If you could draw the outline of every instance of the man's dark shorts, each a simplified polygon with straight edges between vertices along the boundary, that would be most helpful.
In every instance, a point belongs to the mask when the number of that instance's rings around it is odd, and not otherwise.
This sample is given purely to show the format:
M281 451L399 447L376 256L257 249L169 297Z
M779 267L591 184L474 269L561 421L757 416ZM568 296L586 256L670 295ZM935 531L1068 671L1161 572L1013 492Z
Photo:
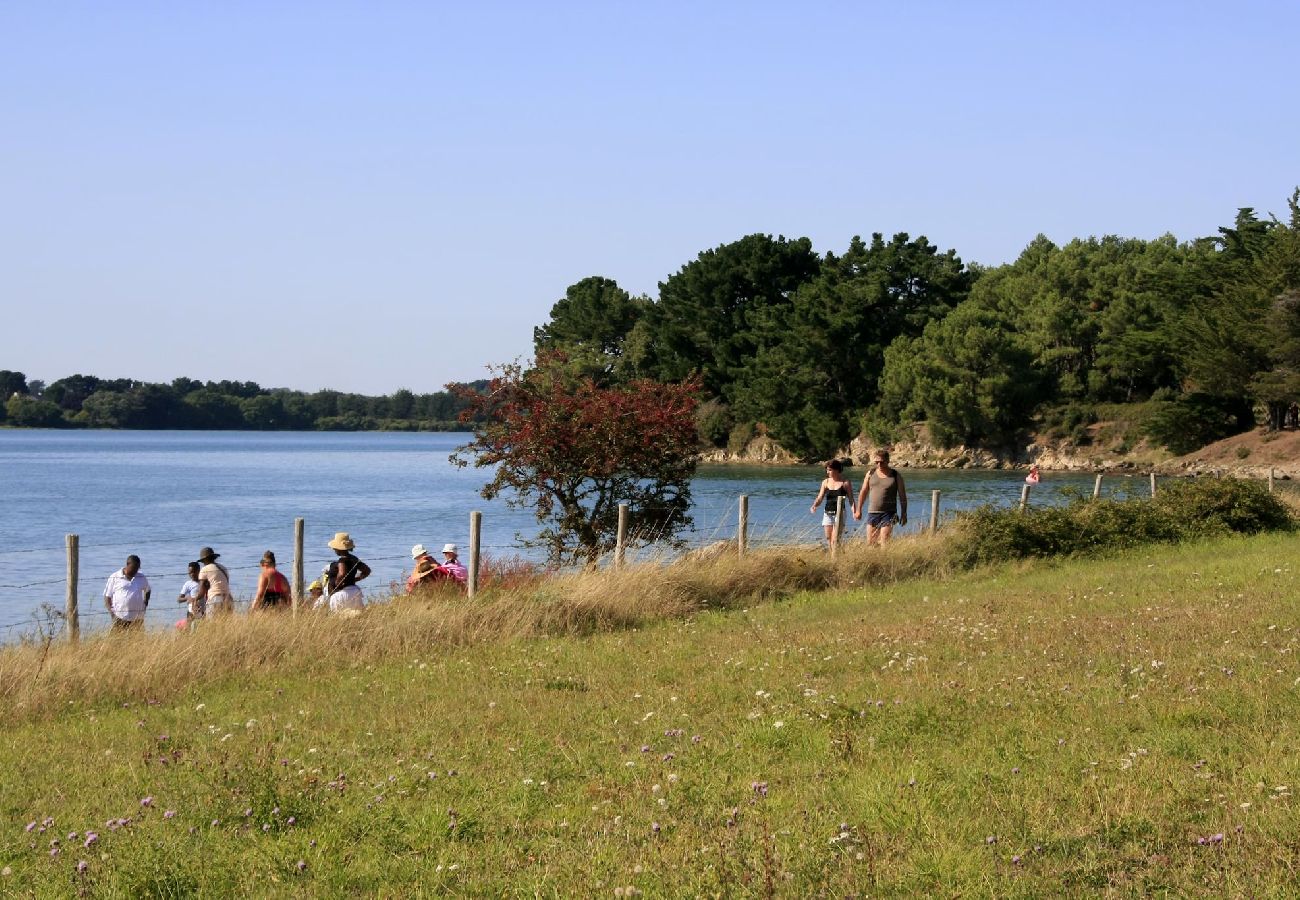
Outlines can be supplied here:
M867 524L873 528L877 528L893 526L897 520L896 516L892 513L884 512L867 512Z

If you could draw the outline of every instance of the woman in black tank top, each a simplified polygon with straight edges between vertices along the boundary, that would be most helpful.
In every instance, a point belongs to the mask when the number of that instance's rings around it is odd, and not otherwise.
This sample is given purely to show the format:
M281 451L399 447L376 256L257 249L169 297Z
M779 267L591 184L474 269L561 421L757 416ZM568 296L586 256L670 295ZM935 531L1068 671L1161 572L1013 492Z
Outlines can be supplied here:
M843 463L837 459L826 463L826 476L821 483L818 494L810 509L810 513L815 513L824 498L825 504L822 522L825 538L830 545L837 541L840 526L837 521L838 500L843 497L845 511L851 512L853 508L853 497L851 481L843 477Z

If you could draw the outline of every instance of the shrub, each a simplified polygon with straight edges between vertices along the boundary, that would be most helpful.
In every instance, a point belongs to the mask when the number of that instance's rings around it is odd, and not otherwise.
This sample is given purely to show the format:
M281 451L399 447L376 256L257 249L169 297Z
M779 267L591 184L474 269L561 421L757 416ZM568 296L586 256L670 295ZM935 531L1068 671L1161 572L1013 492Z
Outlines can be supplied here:
M729 434L735 424L734 418L728 405L715 398L699 405L695 413L696 427L701 441L704 445L719 448L726 446Z
M1253 533L1292 527L1292 520L1286 506L1257 481L1207 478L1166 484L1154 499L1102 500L1078 497L1064 507L1031 508L1025 512L987 507L962 515L961 535L952 549L958 565L971 565L1034 557L1087 554L1157 542L1170 542L1219 533Z
M728 437L727 444L727 449L730 454L737 455L743 452L755 435L755 429L753 423L740 423L733 427Z

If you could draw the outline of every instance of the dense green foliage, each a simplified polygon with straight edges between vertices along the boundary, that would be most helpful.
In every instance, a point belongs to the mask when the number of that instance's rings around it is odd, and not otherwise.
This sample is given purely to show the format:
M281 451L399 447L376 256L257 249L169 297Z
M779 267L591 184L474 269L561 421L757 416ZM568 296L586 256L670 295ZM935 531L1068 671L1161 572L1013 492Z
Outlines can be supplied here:
M998 447L1016 444L1026 430L1069 417L1073 435L1105 405L1155 402L1149 436L1178 453L1254 426L1257 406L1280 428L1286 409L1300 394L1300 190L1290 198L1288 220L1260 216L1246 207L1215 236L1180 242L1168 234L1151 240L1111 237L1076 239L1060 247L1040 234L1013 263L990 268L964 264L953 249L942 253L924 237L853 238L844 254L816 255L809 240L755 234L701 253L659 285L659 298L631 298L608 278L589 278L573 286L536 333L538 350L564 349L588 371L616 380L645 376L672 383L698 371L712 403L700 419L701 436L722 447L742 428L759 425L788 448L806 457L827 457L863 430L884 438L899 426L923 419L939 443Z
M953 552L963 566L1033 557L1048 557L1106 551L1151 543L1193 540L1209 535L1236 533L1250 534L1290 528L1294 522L1286 506L1258 482L1233 479L1206 478L1163 485L1151 501L1080 498L1063 507L997 509L989 507L963 514L963 534Z
M462 429L457 419L467 404L448 391L417 395L403 388L387 396L367 396L327 390L309 393L284 389L265 389L253 382L202 382L182 376L165 385L126 379L107 380L78 373L45 386L27 380L22 373L0 370L0 385L8 402L0 403L0 423L23 427L74 427L140 429L368 431L372 430L433 431ZM468 384L470 390L481 389L485 381Z

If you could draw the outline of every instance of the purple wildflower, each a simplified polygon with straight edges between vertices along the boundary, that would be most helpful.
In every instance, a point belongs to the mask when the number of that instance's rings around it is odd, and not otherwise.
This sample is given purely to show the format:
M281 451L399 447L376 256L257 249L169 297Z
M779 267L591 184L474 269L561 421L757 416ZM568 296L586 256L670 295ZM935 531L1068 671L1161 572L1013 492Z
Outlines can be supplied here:
M1011 860L1012 864L1017 865L1021 865L1021 855L1012 855Z
M243 813L243 816L247 818L247 817L251 816L252 812L252 808L246 808Z
M640 749L640 753L646 753L650 752L651 748L649 745L642 745Z
M262 827L262 831L265 833L265 832L269 832L270 828L271 827L269 823L264 823Z
M78 874L83 874L87 871L88 867L88 863L84 860L79 860L76 866L76 870Z
M60 848L54 847L49 850L49 855L51 859L57 858L60 854Z
M31 821L26 825L25 830L28 834L37 828L37 821Z
M287 820L286 825L292 826L296 824L296 817L290 816Z
M98 841L99 834L96 832L91 831L86 833L86 834L83 846L88 848Z
M768 783L755 781L751 783L751 788L756 795L766 797L768 792Z
M661 825L657 822L653 822L651 826L651 830L653 834L659 834L661 830Z
M985 840L987 845L991 845L996 844L998 839L995 835L988 835Z
M177 813L173 810L166 810L163 815L163 819L169 819L173 818Z
M221 824L220 823L219 819L214 819L211 823L211 827L217 827Z
M153 806L154 798L151 796L147 796L142 798L140 802L141 807L147 808Z
M305 860L299 859L296 864L296 868L299 873L302 873L306 871L307 867Z
M67 840L72 841L78 839L78 832L72 831L67 835Z
M663 755L662 760L665 762L673 760L676 755L670 752Z

